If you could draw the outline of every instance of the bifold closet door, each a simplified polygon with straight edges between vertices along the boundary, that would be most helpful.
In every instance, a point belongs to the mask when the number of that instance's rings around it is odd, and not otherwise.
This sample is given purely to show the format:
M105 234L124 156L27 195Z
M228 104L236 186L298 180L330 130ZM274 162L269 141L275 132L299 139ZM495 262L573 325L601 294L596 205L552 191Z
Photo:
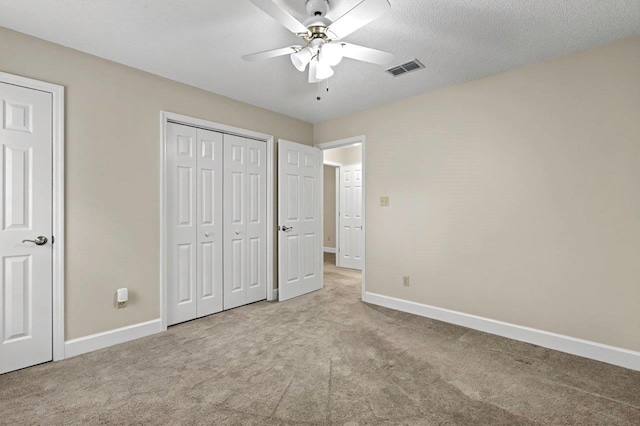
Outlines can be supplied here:
M223 172L223 134L202 129L197 129L198 158L197 167L198 171L197 180L197 270L196 278L197 286L197 317L209 315L223 310Z
M229 309L261 300L266 299L266 148L266 144L263 142L231 135L224 135L224 192L225 196L224 211L224 309Z
M167 238L168 250L167 321L170 325L218 312L222 310L222 141L222 134L168 122L166 143L167 175L168 234Z

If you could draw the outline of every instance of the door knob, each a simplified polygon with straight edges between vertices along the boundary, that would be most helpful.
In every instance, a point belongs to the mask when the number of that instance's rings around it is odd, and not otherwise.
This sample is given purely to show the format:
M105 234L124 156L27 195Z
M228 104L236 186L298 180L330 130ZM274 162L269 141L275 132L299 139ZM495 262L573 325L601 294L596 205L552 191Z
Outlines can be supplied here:
M45 236L39 236L32 240L22 240L22 243L29 242L33 243L40 246L46 244L48 240Z
M293 229L292 227L282 226L281 225L281 230L285 232L289 232Z
M205 237L209 237L210 235L210 233L209 232L205 232Z

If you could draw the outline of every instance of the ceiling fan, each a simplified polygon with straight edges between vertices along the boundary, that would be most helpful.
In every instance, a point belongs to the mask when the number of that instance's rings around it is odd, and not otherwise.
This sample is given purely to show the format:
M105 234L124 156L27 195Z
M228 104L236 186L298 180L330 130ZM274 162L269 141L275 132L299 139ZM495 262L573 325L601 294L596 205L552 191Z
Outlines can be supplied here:
M251 0L252 3L299 37L305 42L303 46L297 45L242 56L245 61L254 61L282 56L289 55L294 66L302 73L309 64L309 83L317 83L327 79L334 74L332 67L338 65L344 57L381 65L388 65L393 59L393 54L383 51L352 44L340 40L371 22L389 10L391 6L388 0L363 0L334 22L325 17L330 7L328 0L307 0L306 7L309 18L302 23L295 18L271 0Z

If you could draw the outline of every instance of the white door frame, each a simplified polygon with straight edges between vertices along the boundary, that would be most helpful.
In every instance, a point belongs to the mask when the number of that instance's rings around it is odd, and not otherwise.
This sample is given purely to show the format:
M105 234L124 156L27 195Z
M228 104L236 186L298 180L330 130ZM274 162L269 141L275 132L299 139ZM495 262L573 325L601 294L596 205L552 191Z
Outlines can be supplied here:
M166 266L167 252L167 240L166 229L168 214L168 207L167 203L168 197L166 183L166 124L170 122L243 137L264 141L267 145L267 242L267 275L266 279L267 291L267 300L274 301L273 276L273 264L274 258L273 247L274 229L275 225L273 213L274 199L274 136L183 115L161 110L160 115L160 249L161 256L160 261L160 306L161 328L164 332L167 328L167 270Z
M52 209L52 322L53 362L65 359L64 348L64 246L65 241L64 228L64 127L65 120L64 115L64 87L62 86L6 73L0 71L0 82L46 92L52 94Z
M362 200L363 244L363 258L361 296L362 300L366 301L366 234L367 232L366 219L366 144L366 139L364 135L357 136L348 138L314 145L322 151L352 145L356 143L362 143L362 180L363 196ZM338 233L336 235L336 248L339 248ZM336 231L339 232L339 224L337 219L336 224ZM324 182L324 176L322 175L322 182ZM326 162L326 164L331 165L331 162ZM322 201L324 204L324 197L322 197ZM322 168L322 173L324 173L324 168ZM324 213L324 205L322 210ZM325 265L323 261L321 265Z

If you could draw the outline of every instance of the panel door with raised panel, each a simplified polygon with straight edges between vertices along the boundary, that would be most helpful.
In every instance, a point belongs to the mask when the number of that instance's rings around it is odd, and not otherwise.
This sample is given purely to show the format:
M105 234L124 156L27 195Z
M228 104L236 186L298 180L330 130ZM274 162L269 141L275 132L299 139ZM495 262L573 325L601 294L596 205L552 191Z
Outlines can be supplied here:
M341 167L340 178L340 226L338 262L338 266L348 268L362 270L363 260L363 245L364 239L362 213L362 166L360 163Z
M322 156L319 149L301 144L279 140L278 179L279 233L279 280L278 295L281 302L322 288L322 266L321 182L321 170Z
M4 83L0 83L0 374L51 360L52 356L52 122L52 94ZM46 242L40 245L33 242L38 236L46 238Z
M224 135L224 250L224 309L231 309L246 304L266 299L266 143L233 135Z
M247 281L246 277L247 267L246 227L247 219L247 184L246 180L247 144L246 139L232 135L224 135L224 243L225 247L224 264L224 309L229 309L246 304L247 296Z
M222 194L223 188L223 134L198 128L196 132L197 144L197 191L196 202L197 238L196 295L197 299L196 316L200 317L223 311L223 198Z
M197 258L198 254L197 237L197 157L198 153L197 132L196 128L168 122L166 139L167 161L167 202L168 208L167 251L168 255L167 264L167 324L171 325L197 318Z
M247 155L246 170L247 185L246 190L246 245L247 249L246 256L247 304L266 299L266 266L267 256L266 233L267 226L266 221L266 142L247 139L246 151Z

